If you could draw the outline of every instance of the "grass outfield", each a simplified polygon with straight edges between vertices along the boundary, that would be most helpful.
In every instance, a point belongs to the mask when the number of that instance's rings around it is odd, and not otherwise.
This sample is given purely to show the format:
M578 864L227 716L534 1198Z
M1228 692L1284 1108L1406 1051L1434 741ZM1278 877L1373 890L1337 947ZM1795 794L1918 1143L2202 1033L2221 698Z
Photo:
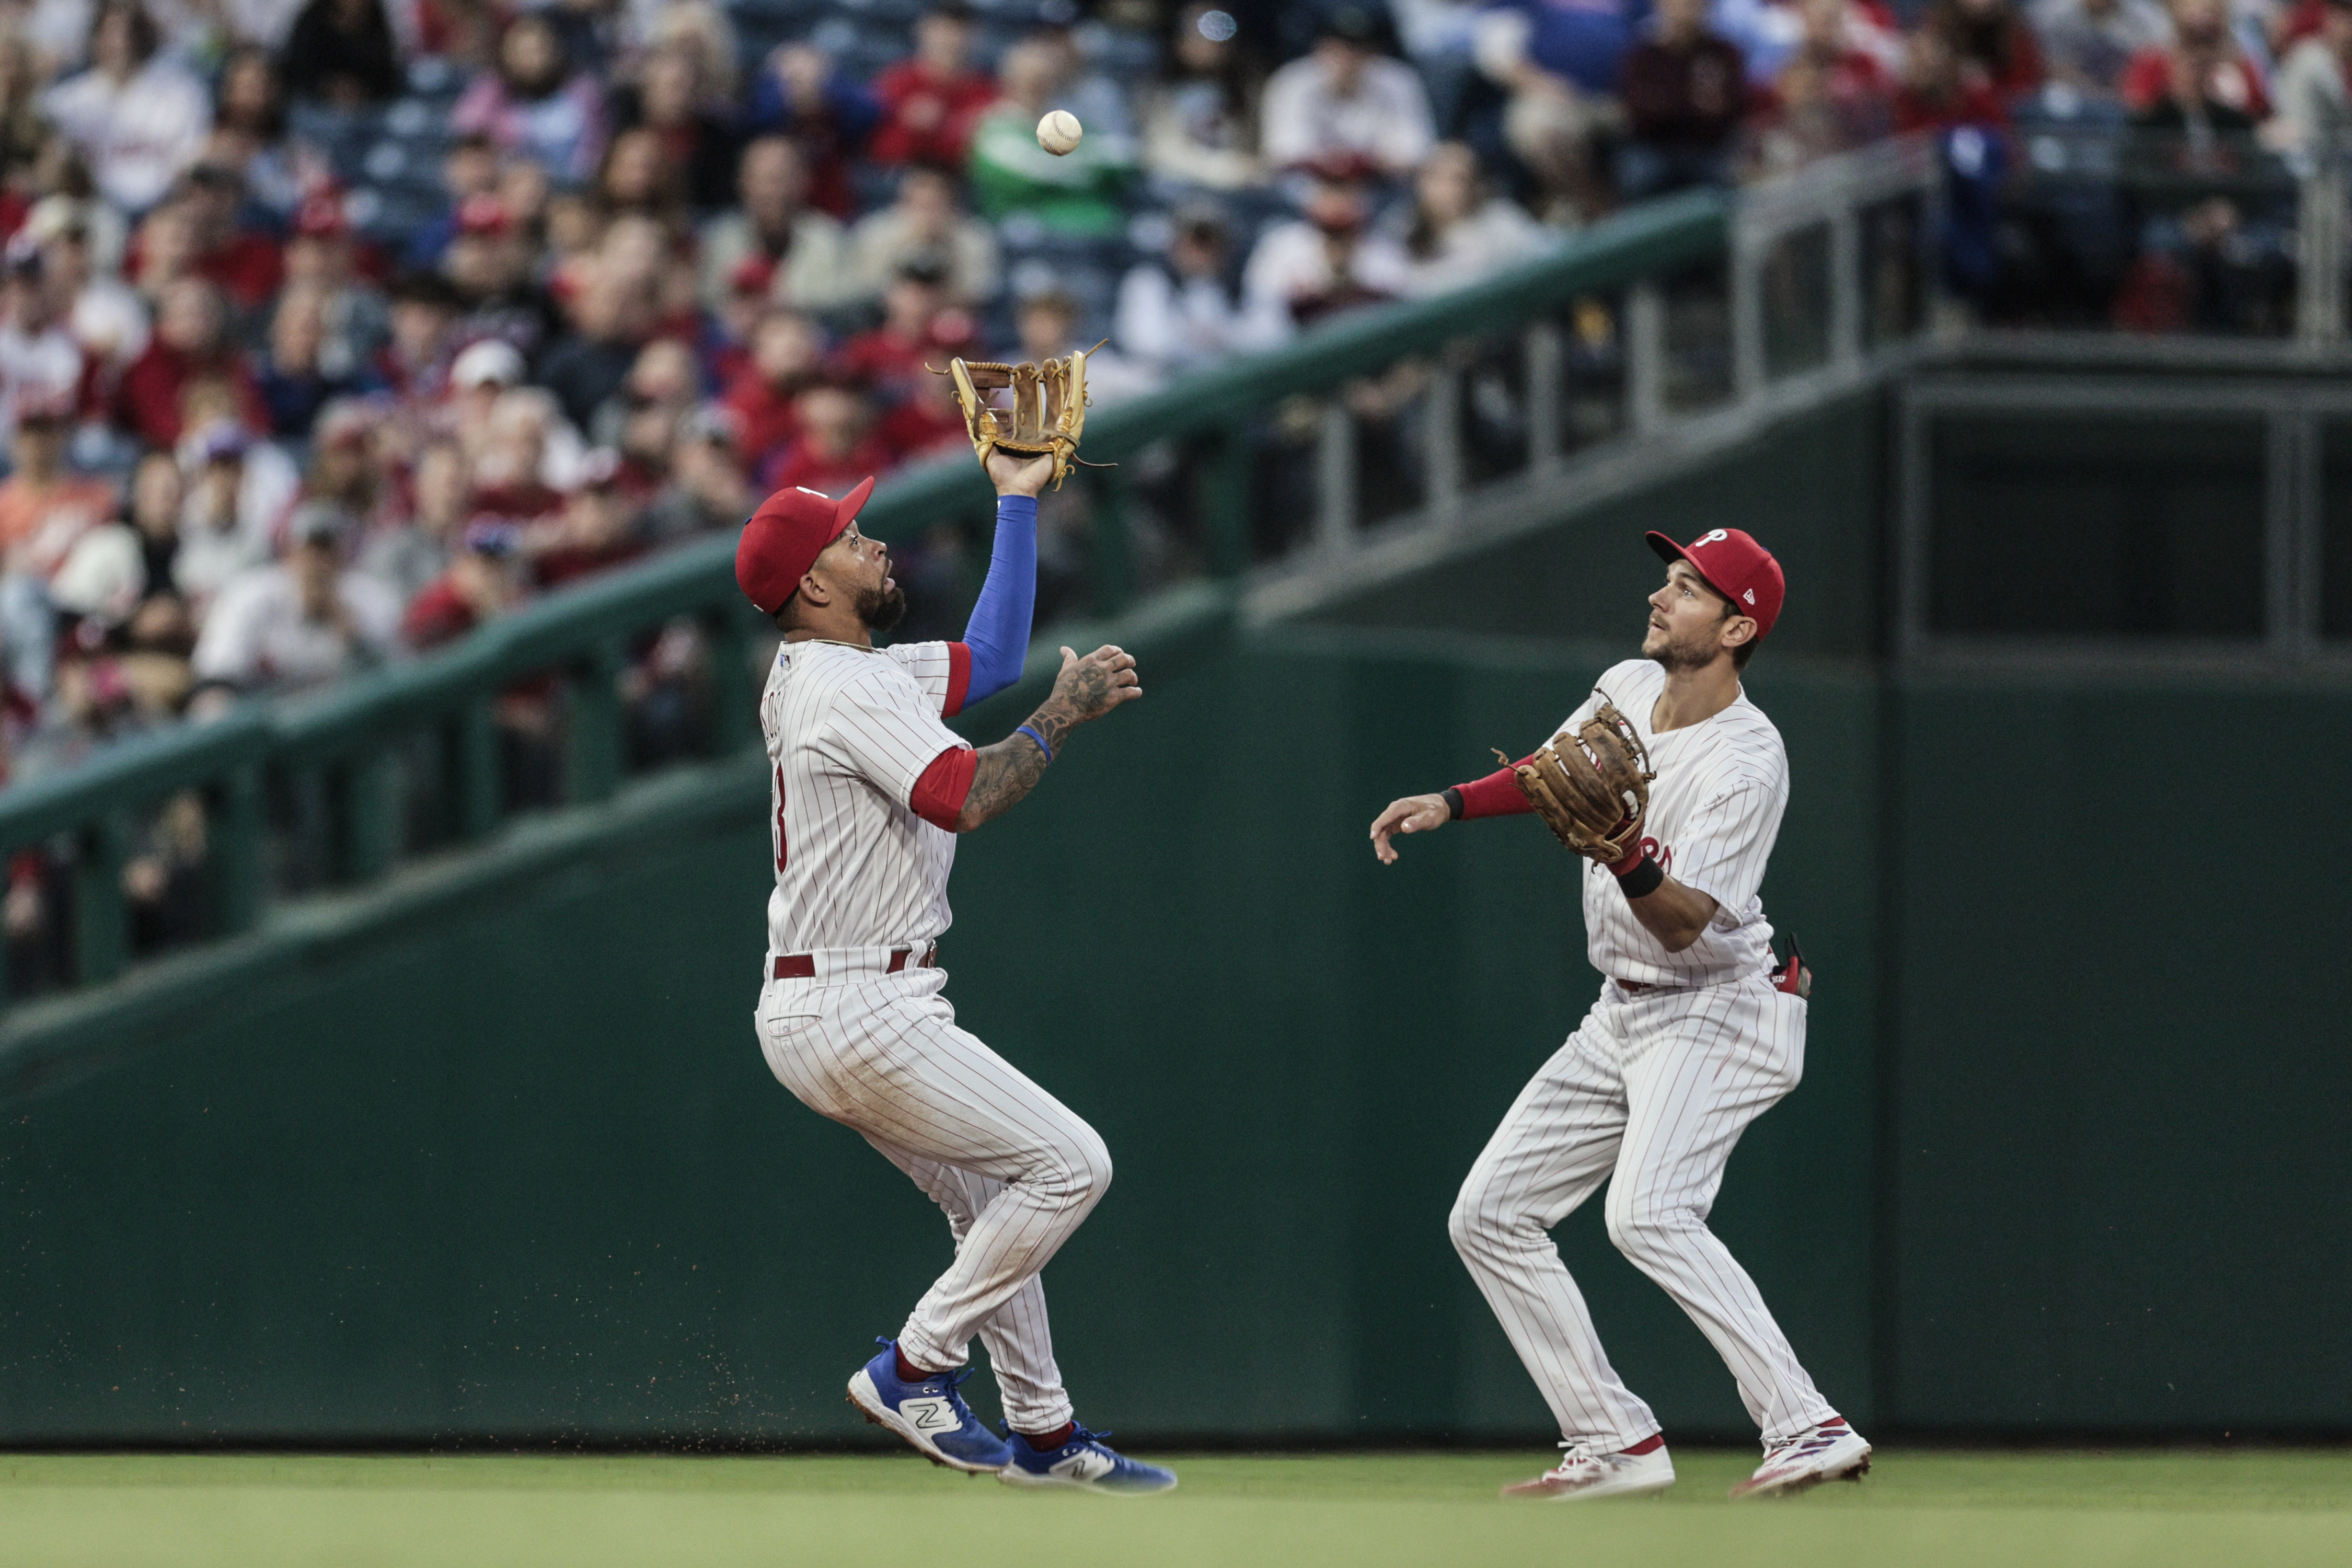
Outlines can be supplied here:
M1988 1454L1883 1450L1871 1478L1780 1501L1728 1504L1724 1491L1754 1464L1748 1453L1678 1453L1679 1485L1663 1498L1569 1505L1498 1502L1495 1488L1541 1468L1538 1454L1218 1457L1181 1459L1179 1491L1136 1500L1025 1492L946 1474L910 1456L706 1458L668 1457L0 1456L0 1561L12 1568L272 1568L279 1563L361 1568L635 1564L901 1564L1311 1565L1626 1563L1923 1568L2029 1564L2222 1564L2234 1568L2352 1563L2352 1451Z

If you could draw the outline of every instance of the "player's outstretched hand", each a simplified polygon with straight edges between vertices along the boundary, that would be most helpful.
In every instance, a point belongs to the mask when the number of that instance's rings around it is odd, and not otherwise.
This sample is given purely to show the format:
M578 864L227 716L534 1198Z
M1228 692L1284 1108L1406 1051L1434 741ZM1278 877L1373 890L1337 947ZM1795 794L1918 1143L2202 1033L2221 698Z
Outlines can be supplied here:
M1116 708L1142 695L1134 658L1118 647L1107 645L1082 658L1066 646L1060 648L1063 663L1055 683L1053 699L1066 705L1075 722L1083 722L1100 718Z
M1436 830L1451 820L1448 807L1442 795L1430 794L1403 797L1393 801L1376 817L1370 829L1374 853L1382 864L1394 864L1398 853L1391 841L1392 836Z
M983 466L999 496L1015 495L1038 497L1053 478L1054 459L1051 453L1027 458L992 449Z

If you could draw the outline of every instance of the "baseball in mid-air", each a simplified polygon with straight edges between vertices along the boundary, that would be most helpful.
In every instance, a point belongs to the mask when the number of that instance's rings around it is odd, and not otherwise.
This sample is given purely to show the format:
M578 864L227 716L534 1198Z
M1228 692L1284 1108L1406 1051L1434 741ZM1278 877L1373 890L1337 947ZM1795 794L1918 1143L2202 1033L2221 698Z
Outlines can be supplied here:
M1049 111L1040 120L1036 131L1036 139L1042 148L1056 156L1066 155L1078 147L1083 136L1083 128L1076 116L1066 110Z

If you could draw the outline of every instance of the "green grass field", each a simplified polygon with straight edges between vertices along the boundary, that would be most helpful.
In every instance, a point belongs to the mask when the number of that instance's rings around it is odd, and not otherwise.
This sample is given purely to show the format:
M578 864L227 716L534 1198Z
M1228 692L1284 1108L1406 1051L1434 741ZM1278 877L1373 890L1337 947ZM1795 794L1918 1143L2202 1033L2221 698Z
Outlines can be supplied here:
M1024 1493L938 1470L910 1456L814 1458L104 1456L0 1458L0 1561L11 1568L326 1565L335 1568L747 1564L1200 1565L1449 1564L1804 1565L1808 1568L2011 1564L2222 1564L2237 1568L2352 1563L2352 1451L2271 1450L1992 1454L1891 1449L1869 1479L1775 1502L1727 1503L1724 1491L1754 1463L1746 1452L1677 1453L1678 1487L1662 1498L1572 1505L1499 1502L1496 1487L1541 1468L1540 1454L1177 1458L1183 1482L1176 1493L1137 1500Z

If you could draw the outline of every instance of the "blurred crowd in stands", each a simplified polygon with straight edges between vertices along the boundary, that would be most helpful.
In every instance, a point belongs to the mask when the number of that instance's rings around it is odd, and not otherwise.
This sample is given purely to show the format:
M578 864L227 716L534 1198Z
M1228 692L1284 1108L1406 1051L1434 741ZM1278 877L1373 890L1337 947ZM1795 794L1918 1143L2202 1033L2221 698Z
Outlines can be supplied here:
M520 9L478 0L7 0L0 5L0 656L9 773L29 777L105 740L257 692L306 688L443 644L549 588L740 521L771 487L839 489L964 439L940 366L948 356L1036 359L1109 339L1092 376L1098 403L1132 395L1228 354L1270 345L1339 310L1454 288L1631 200L1780 172L1907 130L1938 134L1958 179L2000 184L2039 126L2158 126L2292 154L2351 121L2352 0L1932 0L1900 16L1881 0L1388 0L1388 5L1141 0L561 0ZM2244 247L2256 225L2223 200L2169 214L2171 247L2126 243L2099 309L2140 326L2199 320L2197 256ZM1948 263L1958 284L1998 309L1998 259L1974 266L1963 243ZM1076 113L1086 140L1057 159L1032 133L1049 108ZM915 576L954 569L909 544Z

